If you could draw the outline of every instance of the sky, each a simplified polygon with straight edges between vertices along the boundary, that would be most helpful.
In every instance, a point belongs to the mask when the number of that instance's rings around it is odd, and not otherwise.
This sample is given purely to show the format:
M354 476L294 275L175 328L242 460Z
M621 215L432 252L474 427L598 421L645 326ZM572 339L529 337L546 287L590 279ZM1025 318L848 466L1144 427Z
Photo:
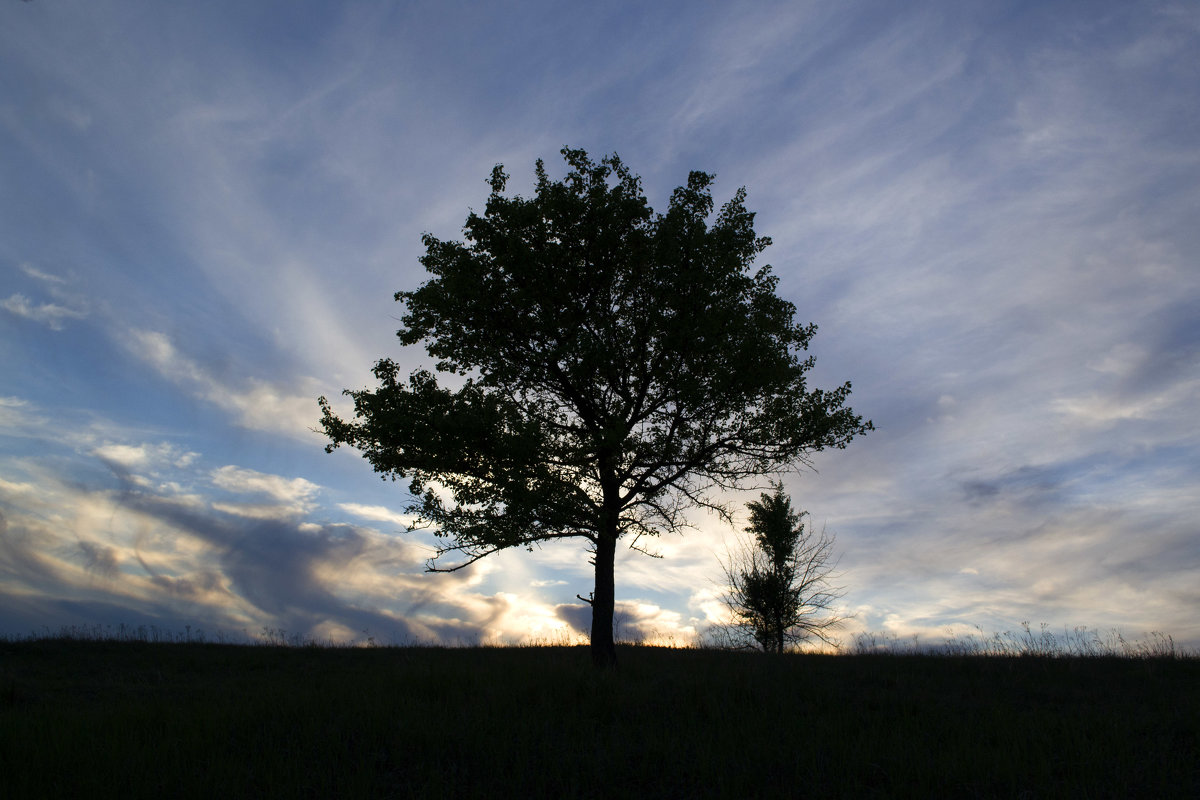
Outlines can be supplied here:
M877 430L783 478L794 503L837 540L845 640L865 631L932 642L960 633L1014 631L1020 623L1144 636L1156 630L1200 648L1200 39L1200 6L1190 2L523 2L150 2L146 0L0 0L0 635L121 624L254 637L270 630L328 641L461 644L576 641L588 629L592 573L581 541L502 553L454 574L425 573L434 537L407 529L405 484L382 481L353 449L325 454L316 397L373 385L369 367L386 355L410 370L434 363L420 347L401 347L395 292L421 285L422 233L455 240L470 209L482 210L493 165L504 164L512 193L530 193L536 158L563 176L562 146L621 155L659 211L692 169L713 173L718 206L744 185L779 286L802 322L816 322L814 386L854 385L850 405ZM617 560L618 637L689 644L723 619L721 559L743 528L696 511L691 530L658 538L658 559L622 549Z

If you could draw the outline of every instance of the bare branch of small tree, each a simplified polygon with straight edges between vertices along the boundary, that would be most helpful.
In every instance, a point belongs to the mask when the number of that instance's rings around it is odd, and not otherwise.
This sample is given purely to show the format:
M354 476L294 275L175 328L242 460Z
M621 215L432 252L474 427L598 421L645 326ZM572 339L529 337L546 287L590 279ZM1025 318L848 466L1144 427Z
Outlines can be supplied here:
M845 619L835 611L836 602L844 595L844 587L835 585L837 561L834 551L835 539L822 528L819 533L803 521L808 512L792 510L790 499L778 483L773 494L761 494L759 500L748 503L751 518L746 539L722 563L727 589L723 599L733 618L733 623L718 636L726 646L760 648L767 652L781 652L813 638L835 646L834 631Z

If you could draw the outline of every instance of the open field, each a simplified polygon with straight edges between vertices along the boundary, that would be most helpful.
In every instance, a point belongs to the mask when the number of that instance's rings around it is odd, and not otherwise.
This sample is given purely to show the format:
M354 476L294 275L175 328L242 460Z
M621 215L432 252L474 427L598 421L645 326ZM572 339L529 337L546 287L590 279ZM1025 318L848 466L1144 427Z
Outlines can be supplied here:
M0 765L5 797L634 797L875 796L1054 797L1200 797L1200 660L1195 658L1027 657L898 655L782 655L622 646L617 672L595 673L586 648L291 647L44 639L0 642Z

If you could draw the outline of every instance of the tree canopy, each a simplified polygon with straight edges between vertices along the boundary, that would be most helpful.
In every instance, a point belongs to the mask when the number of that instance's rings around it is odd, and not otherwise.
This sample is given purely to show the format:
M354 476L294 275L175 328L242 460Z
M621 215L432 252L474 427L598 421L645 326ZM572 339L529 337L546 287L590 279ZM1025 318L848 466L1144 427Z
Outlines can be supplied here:
M638 179L615 154L594 163L583 150L562 149L569 173L555 182L538 160L534 197L505 196L507 174L495 166L484 214L469 213L459 242L425 234L422 263L431 277L418 288L394 295L406 307L398 337L404 345L423 344L445 380L424 369L403 378L398 364L385 357L374 366L378 388L345 391L354 401L354 418L341 420L324 397L320 398L328 452L343 444L357 448L384 477L410 479L411 510L443 540L431 570L455 570L502 549L573 537L587 541L594 565L592 649L597 664L613 664L614 547L684 527L686 509L702 505L729 516L720 492L807 461L816 450L843 447L873 426L845 406L851 383L827 391L807 386L813 359L805 353L817 327L795 323L795 306L776 295L777 280L769 266L755 269L752 262L771 242L755 233L742 188L713 218L712 175L695 171L671 196L666 213L651 210ZM459 562L444 567L440 556L459 555Z

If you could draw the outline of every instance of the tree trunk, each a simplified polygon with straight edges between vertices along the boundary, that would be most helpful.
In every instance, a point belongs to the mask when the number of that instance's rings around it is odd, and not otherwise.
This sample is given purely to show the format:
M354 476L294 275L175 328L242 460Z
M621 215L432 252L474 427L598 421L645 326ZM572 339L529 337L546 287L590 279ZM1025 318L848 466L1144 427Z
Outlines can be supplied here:
M614 638L615 585L614 571L616 542L615 525L611 535L606 531L598 537L594 556L595 572L595 586L592 599L591 653L595 667L603 669L616 668L617 661Z

